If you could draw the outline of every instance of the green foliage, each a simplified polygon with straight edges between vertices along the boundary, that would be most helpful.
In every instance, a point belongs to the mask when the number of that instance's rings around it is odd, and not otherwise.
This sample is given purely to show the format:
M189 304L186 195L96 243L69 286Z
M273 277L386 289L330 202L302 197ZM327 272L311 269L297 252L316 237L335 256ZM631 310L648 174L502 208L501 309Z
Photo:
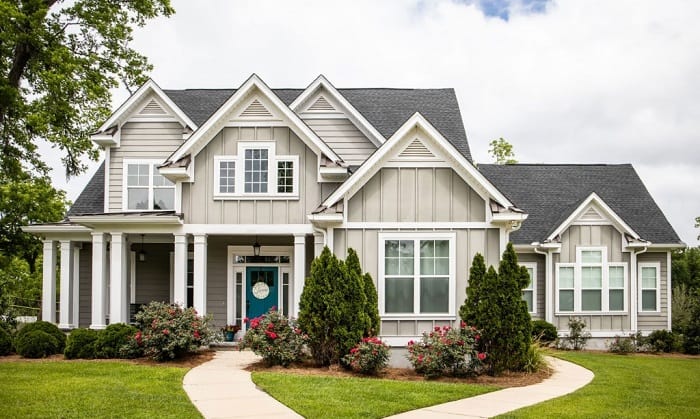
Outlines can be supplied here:
M590 339L591 335L588 331L584 331L586 325L583 319L571 317L568 322L569 329L569 333L567 337L560 340L560 346L563 350L569 348L575 350L581 350L586 347L586 342Z
M433 331L423 333L419 342L409 341L408 346L408 358L416 372L422 374L427 378L436 378L442 376L460 376L473 375L481 370L481 362L492 355L477 351L478 343L481 337L479 331L472 327L468 326L462 322L459 328L443 327L436 326Z
M616 335L611 342L607 344L609 352L620 354L627 354L632 353L636 351L636 346L632 338L628 337L620 336Z
M496 164L516 164L518 160L515 160L515 154L513 150L513 147L508 141L501 137L497 140L493 140L489 143L490 147L488 152L494 159Z
M672 282L674 287L682 285L692 292L700 289L700 248L696 247L677 250L672 253Z
M151 302L136 314L136 324L139 329L123 348L121 356L132 356L142 350L144 355L158 361L165 361L175 359L197 350L200 346L209 344L215 340L217 335L209 325L211 317L199 317L193 308L184 309L178 305L171 305L160 302Z
M532 320L532 336L533 340L538 340L539 342L548 344L556 341L558 337L557 329L554 325L544 320Z
M513 246L510 242L502 256L498 271L491 267L484 273L483 258L477 254L473 261L465 304L460 309L460 314L466 323L471 323L482 331L479 350L489 355L486 363L491 374L499 374L505 370L520 371L525 368L527 352L531 342L531 321L526 304L522 299L522 291L529 283L530 279L526 268L519 265Z
M547 366L544 356L544 350L540 345L538 341L533 341L530 345L526 354L525 359L526 360L523 370L529 373L533 373L541 370Z
M61 352L59 349L59 342L54 336L40 329L36 329L29 332L19 335L15 341L16 350L19 355L28 358L41 358Z
M300 361L304 355L304 346L308 337L296 326L295 322L290 320L276 310L270 310L269 312L257 318L246 320L250 326L240 344L240 349L249 348L256 354L261 356L268 365L281 365L285 367L294 362Z
M89 329L76 329L71 331L67 339L64 355L67 359L91 359L95 358L95 344L101 332Z
M672 312L672 330L675 332L684 334L690 322L694 305L698 300L697 296L692 293L684 283L679 285L674 285L672 292L672 304L671 308Z
M25 315L34 316L38 315L41 296L42 275L39 270L32 272L29 264L24 260L17 256L13 256L4 258L0 255L0 316L4 316L9 322L14 322L15 317Z
M692 297L692 306L690 318L684 331L684 339L683 348L685 353L692 354L700 354L700 291Z
M353 371L368 375L376 375L381 371L386 368L389 360L389 347L377 337L367 337L351 349L349 354L345 355L344 359L344 363L350 367Z
M95 356L98 358L111 358L130 357L120 352L121 348L125 346L129 341L130 338L134 336L138 330L136 327L122 323L109 324L104 330L102 330L99 334L95 343Z
M326 247L321 254L312 262L310 275L306 280L300 302L299 325L309 336L309 346L314 361L321 365L328 365L339 362L344 354L348 353L353 346L362 339L374 322L379 320L373 318L376 306L368 303L365 293L366 277L363 277L358 257L354 250L349 249L347 264L340 260Z
M39 330L44 332L54 337L57 345L55 353L61 353L64 351L66 342L66 335L55 324L44 321L38 321L33 323L29 323L21 327L17 333L16 338L16 342L25 335L34 331Z
M365 337L377 336L380 332L381 324L378 308L378 294L372 277L369 273L365 273L362 277L364 285L364 292L366 299L365 313L366 313L368 321L368 328L365 332Z
M4 356L9 354L13 351L13 346L12 335L4 328L0 327L0 356Z
M671 331L665 330L657 330L650 333L645 340L646 345L652 352L673 352L680 351L683 345L682 336Z
M38 173L40 177L47 176L49 168L38 153L37 143L41 138L62 152L67 175L77 175L85 169L80 159L86 155L94 159L99 154L89 139L97 124L109 115L111 104L111 90L122 83L128 88L142 84L146 79L145 73L151 69L145 58L129 46L134 28L142 26L150 19L160 16L169 16L174 12L168 0L116 1L106 0L77 0L72 2L46 1L1 1L0 6L0 27L2 31L0 70L0 173L8 179L19 179L26 173Z

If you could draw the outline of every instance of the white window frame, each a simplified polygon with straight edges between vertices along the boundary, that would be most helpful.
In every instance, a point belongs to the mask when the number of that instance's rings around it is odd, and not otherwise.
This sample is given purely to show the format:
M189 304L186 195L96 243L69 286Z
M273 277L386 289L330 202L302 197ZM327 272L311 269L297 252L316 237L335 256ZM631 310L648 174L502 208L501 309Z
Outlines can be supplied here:
M660 313L660 292L661 264L658 262L639 262L638 265L638 313ZM643 268L655 268L656 272L656 306L655 310L643 310L643 302L642 298L643 290L648 290L652 288L643 289L643 283L642 272Z
M162 160L156 159L124 159L122 169L122 211L127 212L166 211L174 211L177 204L177 191L175 182L172 186L154 186L154 176L157 169L156 166L162 163ZM148 198L148 209L132 209L128 208L128 192L129 188L128 183L128 167L131 165L149 165L149 171ZM155 189L173 189L173 209L154 209L153 207L154 193ZM146 188L143 185L136 188Z
M530 285L533 287L530 289L522 289L523 293L527 291L528 292L532 292L532 300L533 302L532 307L532 311L529 311L530 314L537 314L537 262L521 262L520 265L533 271L532 277L530 279Z
M299 195L299 156L291 155L276 155L276 144L273 142L238 142L237 151L237 155L222 155L214 156L214 183L213 197L218 200L235 199L298 199ZM268 151L268 175L267 192L263 193L257 193L245 192L245 151L252 149L264 149ZM293 168L293 191L290 193L281 193L277 191L278 187L277 162L292 162ZM221 162L235 162L235 184L233 193L224 193L220 191L220 168Z
M572 263L558 263L555 265L556 285L555 295L556 315L595 314L621 314L628 312L628 298L629 276L627 263L623 262L608 262L608 248L603 246L590 247L590 246L576 247L576 262ZM596 267L601 266L601 310L582 310L582 267ZM564 311L560 310L559 293L560 289L559 284L559 273L560 267L574 267L574 311ZM623 310L609 310L609 294L610 290L609 281L609 267L623 267ZM585 251L601 251L601 263L582 263L582 253Z
M424 319L422 318L455 320L456 270L456 233L452 232L409 232L401 233L397 232L387 233L379 232L378 237L378 293L380 316L385 319L399 320ZM414 285L414 313L386 313L385 308L385 244L386 240L411 240L418 244L414 247ZM415 257L420 251L420 240L448 240L449 244L448 304L448 313L420 313L420 257Z

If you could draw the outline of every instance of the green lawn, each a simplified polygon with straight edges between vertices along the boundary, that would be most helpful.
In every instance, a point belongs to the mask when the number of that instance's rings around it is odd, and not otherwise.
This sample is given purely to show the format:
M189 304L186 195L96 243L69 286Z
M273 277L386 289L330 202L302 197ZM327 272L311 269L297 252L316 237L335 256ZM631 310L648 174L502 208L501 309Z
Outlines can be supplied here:
M182 380L187 368L136 365L118 362L73 361L63 362L47 361L41 362L0 362L0 416L4 418L77 418L81 417L176 418L201 418L200 414L192 404L182 388Z
M688 359L657 356L645 356L568 352L556 353L556 356L583 366L594 372L595 378L590 384L572 394L504 415L499 417L509 418L700 418L700 358Z
M365 378L337 378L266 372L254 372L252 376L255 383L265 391L306 418L379 418L406 411L469 397L496 390L498 387L478 385L443 383L423 381L399 381Z

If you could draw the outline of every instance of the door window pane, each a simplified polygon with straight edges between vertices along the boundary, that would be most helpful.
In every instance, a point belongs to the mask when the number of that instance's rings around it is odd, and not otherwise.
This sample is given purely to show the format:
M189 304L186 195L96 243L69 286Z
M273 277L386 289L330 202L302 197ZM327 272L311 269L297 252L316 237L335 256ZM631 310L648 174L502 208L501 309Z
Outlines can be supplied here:
M386 278L385 283L385 311L388 313L413 313L414 309L414 293L413 278Z
M421 313L448 313L449 309L449 279L446 277L432 277L430 278L421 278L420 283L420 308Z

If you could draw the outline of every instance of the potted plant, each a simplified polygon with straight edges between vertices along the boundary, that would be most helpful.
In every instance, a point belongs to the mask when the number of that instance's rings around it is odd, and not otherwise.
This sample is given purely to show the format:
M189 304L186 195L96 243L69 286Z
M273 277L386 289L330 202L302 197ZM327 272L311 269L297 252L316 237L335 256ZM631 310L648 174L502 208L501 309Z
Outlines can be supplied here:
M224 335L224 340L227 342L233 342L235 334L242 328L238 325L227 325L222 328L222 331Z

